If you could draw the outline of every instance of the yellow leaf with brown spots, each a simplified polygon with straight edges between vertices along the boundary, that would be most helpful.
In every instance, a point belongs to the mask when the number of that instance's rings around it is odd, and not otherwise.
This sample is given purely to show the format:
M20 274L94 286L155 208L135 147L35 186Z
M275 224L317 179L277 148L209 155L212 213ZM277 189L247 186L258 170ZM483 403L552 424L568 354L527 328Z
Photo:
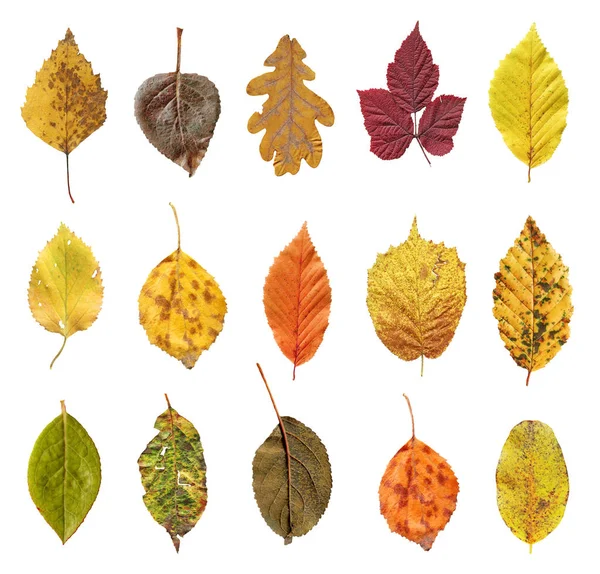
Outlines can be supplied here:
M93 73L91 65L79 51L72 32L68 29L64 38L36 74L35 82L27 91L25 103L21 110L23 119L30 130L45 142L56 149L65 153L67 165L67 182L69 197L73 200L70 189L69 172L69 154L83 141L104 124L106 117L105 104L108 94L101 86L100 76Z
M178 234L178 247L173 253L161 261L152 271L143 286L138 300L140 323L144 328L150 342L181 362L189 369L193 368L201 353L210 347L223 328L224 317L227 310L226 301L215 279L193 259L181 250L180 243L179 223L175 209L171 204L176 219Z
M317 167L322 158L322 140L314 122L318 121L325 126L332 126L334 122L334 114L328 103L305 86L304 81L315 80L315 73L303 63L306 53L296 39L291 40L288 35L281 38L275 51L264 62L264 66L272 66L276 69L251 80L247 87L247 93L254 96L265 95L270 96L263 105L262 113L256 112L249 118L248 131L253 134L266 130L260 145L261 158L270 162L275 154L274 168L277 177L287 173L295 174L299 171L302 158L311 167Z
M430 550L439 532L444 529L455 509L459 490L457 478L446 460L427 445L415 437L413 412L408 397L404 395L408 404L412 422L412 436L390 461L381 480L379 492L381 514L385 517L391 530L418 544L425 550Z
M570 336L569 324L573 311L571 300L572 288L568 280L568 269L564 264L561 256L553 248L541 232L532 218L528 217L523 230L500 264L500 271L495 274L496 286L493 292L494 305L493 312L498 322L499 333L507 349L517 364L528 371L526 382L527 386L531 373L545 366L560 350Z
M415 217L408 239L397 247L392 247L384 254L378 254L376 261L368 273L368 286L367 305L378 337L391 352L405 361L411 361L421 357L421 376L423 373L423 358L438 358L451 341L460 319L466 300L465 264L461 262L455 248L448 248L442 243L437 244L422 238L418 231Z
M28 296L30 310L36 321L47 330L63 336L63 344L50 366L51 368L65 346L67 339L76 332L89 328L95 321L101 308L103 296L103 289L99 265L89 247L62 223L56 235L51 239L40 253L31 273Z
M503 519L516 537L530 545L530 553L533 544L545 538L555 529L563 518L569 494L569 482L567 469L562 450L551 427L540 421L525 420L512 429L503 447L498 464L496 474L498 508Z

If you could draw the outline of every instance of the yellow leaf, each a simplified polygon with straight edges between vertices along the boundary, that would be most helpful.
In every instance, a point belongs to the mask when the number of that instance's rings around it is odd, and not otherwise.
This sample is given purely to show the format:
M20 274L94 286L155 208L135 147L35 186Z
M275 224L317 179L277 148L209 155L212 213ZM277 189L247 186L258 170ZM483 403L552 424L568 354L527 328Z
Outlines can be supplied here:
M501 453L496 472L497 494L497 503L501 516L516 537L532 546L550 534L559 524L564 514L569 493L569 482L566 464L559 444L551 427L539 421L528 420L520 423L512 429Z
M528 384L531 373L545 366L558 352L567 341L570 334L569 322L573 312L571 301L572 288L568 280L568 268L541 232L532 218L528 217L523 230L500 264L500 271L495 274L496 286L493 293L494 303L493 313L497 320L501 338L517 365L528 371L526 384Z
M69 154L84 140L101 126L106 118L105 105L107 93L101 86L100 75L94 75L91 65L80 52L71 31L67 30L64 40L59 41L58 45L37 73L35 82L27 91L25 104L22 108L22 116L28 128L37 136L54 148L65 153L67 160L67 181L70 197L72 202L69 178Z
M432 358L439 357L451 341L461 316L466 300L465 265L459 259L456 249L425 240L419 235L415 217L408 239L397 247L392 247L384 254L378 254L375 264L368 272L368 289L367 304L377 335L388 349L403 360L411 361L421 357L421 375L423 371L423 357Z
M334 124L334 114L328 103L306 87L303 82L315 79L315 73L301 61L307 56L296 39L291 40L287 35L281 38L275 51L267 59L263 65L276 67L273 72L266 73L250 81L246 91L250 95L268 95L269 97L263 105L263 114L255 112L248 121L248 131L253 134L266 130L260 145L261 158L266 161L271 161L275 153L274 169L277 177L287 173L295 174L299 171L302 158L312 167L317 167L322 157L322 141L314 121L318 121L326 127Z
M175 209L171 204L176 219L178 234L178 245L177 250L160 262L152 271L143 286L138 300L140 321L145 330L150 342L181 362L189 369L193 368L201 353L209 348L222 330L225 314L227 310L226 301L215 279L193 259L180 249L179 223Z
M540 165L549 160L560 142L566 123L568 100L568 91L560 70L545 48L533 24L524 39L502 60L491 82L489 93L489 103L496 126L501 133L506 144L515 156L529 167L528 176L529 182L531 178L531 169Z
M50 365L50 369L63 350L68 338L75 333L89 328L95 321L102 306L103 290L100 268L90 248L85 244L62 223L56 235L51 239L40 253L31 274L28 296L30 309L36 321L48 331L61 334L64 338L62 346Z

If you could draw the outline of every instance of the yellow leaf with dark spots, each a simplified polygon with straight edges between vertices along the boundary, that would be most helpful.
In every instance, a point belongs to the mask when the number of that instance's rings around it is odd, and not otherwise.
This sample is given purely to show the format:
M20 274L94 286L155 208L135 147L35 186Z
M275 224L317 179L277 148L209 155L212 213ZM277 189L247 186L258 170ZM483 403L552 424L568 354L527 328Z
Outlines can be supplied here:
M250 81L246 91L250 95L268 95L269 97L263 105L262 113L256 112L249 118L248 129L252 134L266 130L260 145L261 158L270 162L275 154L274 168L277 177L287 173L295 174L299 171L302 158L311 167L317 167L322 158L322 140L314 122L318 121L326 127L334 124L334 114L328 103L305 86L304 81L315 80L315 73L301 61L306 57L306 53L296 39L291 40L287 35L281 38L275 51L267 59L263 65L276 67L274 71L262 75Z
M160 262L152 271L145 282L138 299L140 323L144 328L150 342L181 362L188 369L193 368L201 353L209 348L222 330L225 315L227 308L225 299L215 279L193 259L180 249L179 226L175 209L171 204L176 218L178 233L178 246L176 250Z
M526 384L528 384L531 373L545 366L560 350L570 336L570 321L573 311L571 300L572 288L568 280L568 269L564 264L561 256L553 248L541 232L532 218L528 217L523 230L500 263L500 270L495 274L496 286L493 293L494 303L493 313L498 322L499 333L507 349L516 363L528 372Z
M37 73L35 82L27 91L25 104L22 108L22 116L28 128L37 136L54 148L65 153L67 160L67 180L69 195L72 201L69 178L69 154L83 141L95 131L102 126L106 118L105 103L108 95L101 85L100 76L93 73L91 65L80 52L71 31L67 30L64 40L59 41L58 45Z
M63 336L63 345L51 363L50 368L61 353L69 337L75 333L89 328L96 319L102 306L103 290L100 268L90 248L62 223L57 233L40 253L31 273L28 295L30 309L36 321L47 330Z
M557 527L564 515L569 493L569 481L567 469L562 450L551 427L540 421L527 420L520 423L512 429L503 447L498 464L496 475L498 508L503 519L516 537L530 545L530 551L533 544L545 538Z
M423 239L419 234L415 217L408 239L397 247L392 247L384 254L378 254L376 261L368 273L368 286L367 305L378 337L391 352L405 361L411 361L421 357L421 375L423 371L423 358L438 358L451 342L466 301L466 290L465 265L461 262L455 249Z

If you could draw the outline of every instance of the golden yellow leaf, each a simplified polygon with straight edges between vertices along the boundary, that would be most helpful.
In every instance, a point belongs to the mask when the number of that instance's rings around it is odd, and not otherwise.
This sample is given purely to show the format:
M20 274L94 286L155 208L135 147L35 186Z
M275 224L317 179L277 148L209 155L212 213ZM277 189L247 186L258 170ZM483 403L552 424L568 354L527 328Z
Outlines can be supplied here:
M106 119L105 103L107 98L107 93L101 86L100 76L94 74L91 65L79 51L72 32L68 29L64 39L60 41L48 60L44 61L42 68L37 72L35 82L27 91L25 104L22 108L22 116L28 128L37 136L54 148L66 154L67 168L67 183L70 197L72 202L69 177L69 154L84 140L100 127Z
M377 335L388 349L403 360L411 361L421 357L421 375L423 371L423 358L438 358L451 341L461 316L466 300L466 290L465 265L459 260L456 248L446 248L443 243L437 244L422 238L419 234L415 217L408 239L397 247L392 247L384 254L378 254L376 262L368 273L368 289L367 304Z
M152 271L145 282L138 299L140 323L144 328L150 342L181 362L188 369L193 368L201 353L209 348L222 330L225 314L227 310L226 301L215 279L193 259L180 249L180 229L175 208L171 205L176 219L178 234L178 249L160 262Z
M261 158L266 161L271 161L275 153L274 169L277 177L287 173L295 174L299 171L302 158L312 167L317 167L322 157L322 141L314 121L318 121L326 127L334 124L334 114L328 103L306 87L303 82L315 79L315 73L301 61L307 56L296 39L291 40L287 35L281 38L275 51L267 59L263 65L276 67L273 72L266 73L250 81L246 91L250 95L269 95L263 106L262 114L256 111L249 120L248 129L252 134L266 130L260 145Z
M531 180L531 169L548 161L559 144L566 125L568 101L568 91L560 70L545 48L533 24L524 39L502 60L491 82L489 93L489 104L496 126L501 133L506 144L515 156L529 167L528 179Z
M497 493L497 503L501 516L516 537L530 545L530 552L533 544L543 539L557 527L564 515L569 493L569 482L567 469L561 448L551 427L539 421L526 420L520 423L512 429L503 447L496 471Z
M547 241L532 218L528 217L523 230L500 264L500 271L495 274L496 286L493 293L494 303L493 313L497 320L501 338L517 365L528 371L526 384L529 384L530 373L545 366L558 352L567 341L570 334L569 322L573 312L571 301L572 288L568 281L568 268L562 263L562 258Z
M28 295L30 309L36 321L48 331L61 334L63 338L62 346L50 365L50 369L63 350L68 338L75 333L86 329L91 326L97 317L102 305L103 291L100 268L90 248L65 226L61 224L56 235L51 239L40 253L31 273Z

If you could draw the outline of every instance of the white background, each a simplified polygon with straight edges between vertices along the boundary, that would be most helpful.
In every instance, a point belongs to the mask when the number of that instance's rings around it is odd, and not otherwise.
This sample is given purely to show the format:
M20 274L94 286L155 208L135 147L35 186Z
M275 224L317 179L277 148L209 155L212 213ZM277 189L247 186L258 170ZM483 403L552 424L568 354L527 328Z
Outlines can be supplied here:
M2 327L1 353L3 462L0 474L0 569L9 572L240 572L369 572L374 571L548 572L594 570L598 511L597 266L593 236L597 226L597 21L582 2L324 2L312 2L27 2L5 7L0 24L2 165L0 224ZM418 362L406 363L392 355L376 337L365 303L367 271L379 253L405 240L415 213L423 237L455 247L466 266L468 300L454 339L441 358L426 362L422 380ZM495 271L530 213L569 267L575 310L570 341L546 368L532 374L530 386L503 346L491 310ZM468 97L453 152L428 166L415 143L400 160L383 162L371 153L355 89L385 87L386 66L417 20L440 69L439 92ZM251 463L255 451L277 422L254 362L262 364L282 413L294 416L315 430L328 449L335 479L329 508L314 530L287 547L265 524L253 499ZM269 70L262 65L284 33L299 39L318 78L307 85L329 102L337 116L333 128L320 127L325 149L320 167L277 178L258 153L261 136L248 134L245 123L263 99L245 95L248 80ZM569 89L568 125L552 161L534 170L527 184L527 167L512 156L495 127L488 106L488 84L501 58L521 40L533 22L561 69ZM182 229L182 248L216 277L228 301L224 331L191 372L149 343L138 321L137 295L150 270L176 247L176 231L169 201L177 205ZM509 429L525 418L550 423L563 449L570 474L571 494L562 524L532 552L507 529L496 508L495 467ZM66 192L64 156L35 137L19 117L26 89L69 25L108 92L106 124L71 154L71 186L77 204L71 206ZM200 430L208 467L208 507L195 529L183 539L179 555L145 508L136 459L153 435L155 417L165 409L164 391L176 409ZM59 399L90 433L101 455L103 476L99 497L79 531L64 548L29 499L26 476L29 455L38 434L60 411ZM184 27L182 70L207 75L221 91L222 113L205 160L193 178L154 149L139 130L132 111L137 85L153 74L175 70L176 26ZM261 291L271 262L305 221L329 274L333 295L330 325L315 358L298 369L296 382L291 382L292 366L276 346L264 314ZM429 553L390 531L379 513L378 485L388 461L411 435L404 391L413 401L417 436L449 460L461 486L456 511ZM72 337L52 371L47 367L62 342L33 321L26 300L31 266L62 220L90 246L101 265L105 289L104 306L94 326Z

